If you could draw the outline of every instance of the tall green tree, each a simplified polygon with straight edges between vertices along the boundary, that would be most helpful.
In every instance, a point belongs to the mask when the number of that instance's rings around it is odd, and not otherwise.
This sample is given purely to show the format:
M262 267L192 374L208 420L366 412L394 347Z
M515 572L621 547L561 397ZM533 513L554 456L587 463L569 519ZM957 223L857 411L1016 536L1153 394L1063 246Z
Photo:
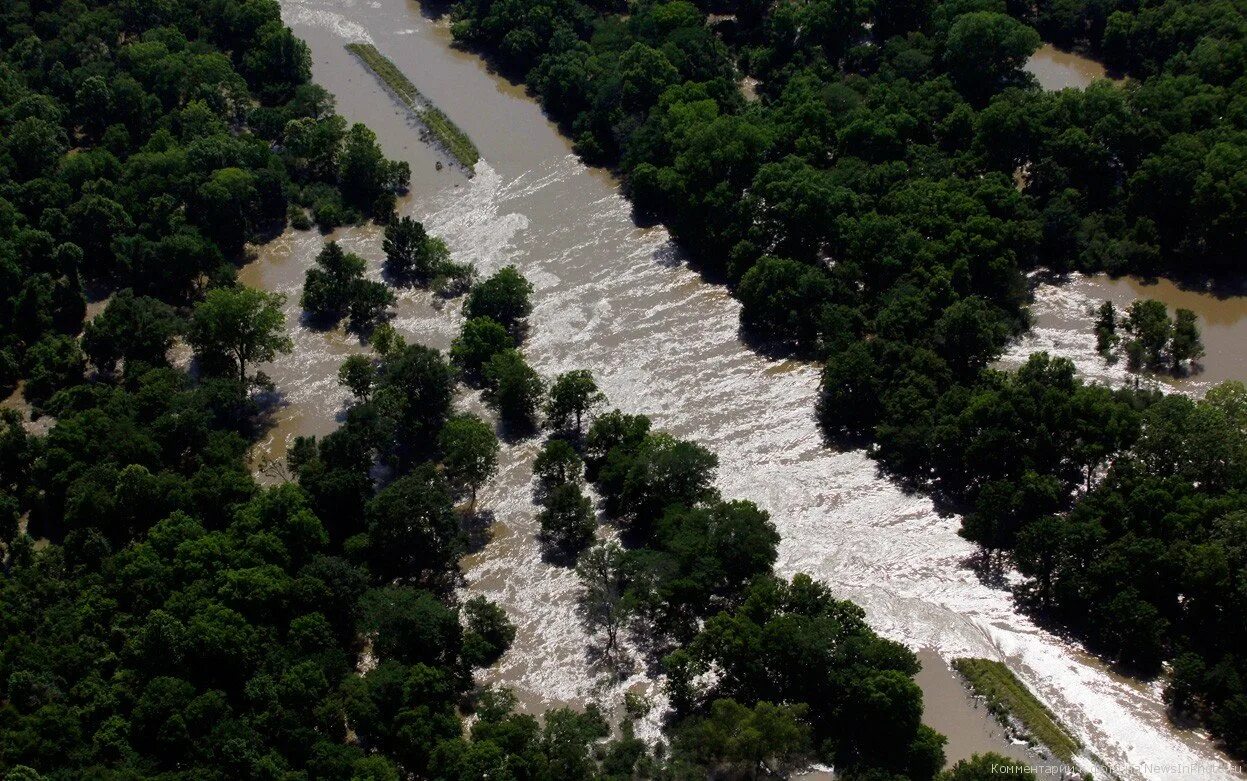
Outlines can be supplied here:
M285 296L244 287L212 289L193 311L188 336L198 358L210 367L228 370L243 388L249 383L248 369L255 364L273 360L278 354L291 352L293 343L285 331L285 320L282 312Z

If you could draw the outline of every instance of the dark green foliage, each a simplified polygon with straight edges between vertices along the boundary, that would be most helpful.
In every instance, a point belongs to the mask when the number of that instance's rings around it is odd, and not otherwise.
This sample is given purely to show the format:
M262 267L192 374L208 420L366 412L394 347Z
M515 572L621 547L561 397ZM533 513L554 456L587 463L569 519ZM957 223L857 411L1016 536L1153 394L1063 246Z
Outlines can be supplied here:
M570 443L562 439L549 439L533 461L533 471L546 487L552 488L562 484L579 481L583 475L584 465L583 460Z
M708 716L691 718L682 724L674 739L674 752L713 772L732 776L747 775L760 765L780 773L801 769L808 765L814 753L809 726L806 720L809 709L805 706L776 706L767 702L759 702L750 709L730 699L716 699L709 706Z
M462 545L458 519L454 512L450 493L444 481L431 467L424 467L395 481L381 491L369 502L366 512L368 542L378 575L385 581L396 579L418 582L437 582L451 568Z
M311 83L308 48L283 25L276 3L196 3L141 10L129 2L16 4L3 10L3 106L0 118L0 276L6 283L8 305L0 308L0 344L10 373L48 365L48 355L30 362L25 354L54 331L74 336L83 328L83 286L102 292L133 291L98 323L85 347L96 367L107 372L126 359L158 366L169 318L149 298L180 308L195 302L207 284L228 281L246 243L280 231L292 206L311 208L324 224L354 221L365 215L390 216L394 191L406 185L406 166L384 160L371 133L361 125L351 128L333 112L332 97ZM129 340L123 330L137 328Z
M543 508L538 517L543 538L556 548L564 552L574 554L587 547L593 540L597 523L590 500L585 496L578 482L564 482L552 487L543 498Z
M381 391L390 411L395 417L399 426L401 441L419 448L422 440L429 442L449 416L454 383L453 370L443 357L435 350L419 345L410 345L397 350L387 356L380 369Z
M103 372L114 371L118 362L134 363L155 367L167 365L167 354L175 338L184 328L184 324L171 307L156 299L144 296L135 296L131 290L127 289L116 294L108 303L103 312L87 324L83 337L83 349L94 365Z
M939 740L930 748L926 728L919 724L922 710L921 693L911 677L919 667L912 653L900 645L878 638L866 625L859 607L833 599L825 587L800 574L791 583L761 578L748 591L741 608L711 617L689 648L696 670L715 664L723 673L709 691L694 695L713 699L726 697L740 702L809 703L801 715L811 728L816 746L823 739L840 767L850 768L859 763L881 767L912 777L930 778L941 762L931 766L925 753L932 750L943 756ZM774 748L800 751L800 730L788 719Z
M244 389L251 380L246 371L255 364L273 360L276 354L289 352L293 349L291 339L285 334L285 323L281 308L285 300L284 296L244 287L212 289L194 309L189 327L188 340L195 349L197 358L206 370L231 377Z
M692 506L716 496L712 483L718 463L717 456L694 443L676 439L665 433L649 434L633 447L616 447L611 450L596 478L607 512L627 522L640 534L647 535L668 506L679 504Z
M514 349L506 349L493 355L483 370L486 385L485 399L498 413L505 425L518 432L528 431L536 426L544 388L541 378L527 363L520 352Z
M499 444L491 425L472 415L458 415L449 419L442 428L438 440L443 475L454 490L469 492L471 500L471 507L475 505L476 493L480 486L492 476L497 466Z
M290 349L279 296L234 286L234 266L245 243L280 229L286 214L311 209L323 226L391 213L407 167L384 161L370 132L334 116L329 94L308 83L308 49L284 27L275 2L8 4L0 14L0 276L9 291L0 312L0 384L26 378L26 394L52 417L47 435L30 435L16 411L0 414L0 635L0 776L15 778L315 778L389 781L424 772L440 743L455 747L464 731L455 705L472 686L470 670L502 654L515 631L497 608L475 601L464 606L466 633L447 586L461 547L449 492L430 460L449 413L454 375L438 353L378 335L379 357L350 360L341 375L357 397L339 432L293 443L288 465L299 481L260 490L247 457L258 411L248 386L269 384L255 367ZM341 252L325 264L321 304L361 326L378 320L392 298L379 283L360 283L359 264ZM580 730L563 728L572 757L593 768L589 744L607 733L588 718ZM169 347L183 331L196 354L193 376L168 366ZM76 339L84 323L84 284L112 299ZM444 441L447 471L465 485L479 474ZM383 459L396 479L377 494L372 471ZM362 648L379 661L368 675L359 675Z
M399 282L427 285L445 268L449 261L449 253L445 244L441 239L428 235L421 223L405 216L399 220L393 221L386 226L383 243L383 249L386 255L386 271Z
M487 316L471 318L465 321L458 336L451 345L450 360L470 382L476 383L482 380L485 367L495 355L505 350L515 347L515 341L505 327Z
M473 286L463 306L464 315L470 319L484 317L490 318L516 333L522 322L532 310L531 298L532 286L518 271L514 266L507 266Z
M577 437L581 435L584 416L591 413L605 402L605 395L599 390L591 373L586 370L574 370L557 376L549 389L545 410L547 426L554 430L572 433Z
M345 253L336 242L329 242L316 258L316 267L307 270L300 302L303 309L315 320L326 326L335 326L349 313L351 330L365 331L387 317L387 311L394 301L394 296L383 283L365 279L366 261L353 253Z
M65 335L50 335L33 345L26 354L26 370L27 380L23 394L33 402L39 404L45 403L56 391L80 383L83 378L85 360L77 341Z
M514 639L516 630L501 607L478 595L465 602L462 609L465 616L466 631L464 637L463 660L472 666L485 667L491 665L509 648Z

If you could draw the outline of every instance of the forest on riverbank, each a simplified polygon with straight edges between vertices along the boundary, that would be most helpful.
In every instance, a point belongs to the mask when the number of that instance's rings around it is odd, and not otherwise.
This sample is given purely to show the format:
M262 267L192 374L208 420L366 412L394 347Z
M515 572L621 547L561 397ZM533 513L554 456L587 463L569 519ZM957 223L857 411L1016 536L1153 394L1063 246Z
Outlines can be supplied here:
M1247 494L1247 391L1235 382L1213 390L1203 400L1085 384L1067 361L1037 354L1015 373L991 368L1006 342L1026 327L1024 272L1037 267L1121 273L1234 273L1245 245L1244 20L1241 8L1222 2L1020 4L996 0L882 3L844 1L716 3L463 0L453 10L454 37L530 87L588 160L617 168L640 215L663 221L697 266L728 283L743 306L741 324L762 350L810 355L826 363L818 413L833 445L866 444L883 469L966 514L962 534L982 547L986 577L1007 553L1026 578L1016 596L1038 615L1075 631L1101 654L1144 676L1170 665L1165 697L1176 715L1197 715L1234 753L1247 753L1247 640L1229 618L1240 611L1245 555L1240 541ZM1021 68L1042 39L1033 24L1067 45L1088 48L1131 77L1123 86L1097 82L1086 89L1044 93ZM744 76L756 79L757 102L741 88Z

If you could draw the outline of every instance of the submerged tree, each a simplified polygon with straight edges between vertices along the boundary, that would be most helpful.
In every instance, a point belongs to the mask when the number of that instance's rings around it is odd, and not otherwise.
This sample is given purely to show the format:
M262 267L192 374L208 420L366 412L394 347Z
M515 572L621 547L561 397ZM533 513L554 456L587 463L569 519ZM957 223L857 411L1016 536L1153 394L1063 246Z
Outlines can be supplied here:
M519 272L515 266L511 265L503 268L473 287L464 304L463 311L467 318L490 317L516 334L522 322L532 311L531 295L533 287Z
M1097 342L1097 352L1103 356L1107 357L1116 345L1118 340L1117 332L1118 320L1115 306L1111 301L1105 300L1097 311L1097 318L1095 324L1095 331Z
M1173 369L1175 373L1179 372L1184 364L1198 362L1205 354L1196 314L1191 310L1183 308L1177 308L1170 348Z
M592 542L597 524L590 499L585 496L579 482L567 482L554 486L542 500L543 510L538 514L542 536L553 545L570 554L577 554Z
M603 633L604 639L603 654L608 660L617 661L621 650L620 643L621 635L631 622L635 612L635 604L629 593L630 576L628 572L626 551L617 543L612 541L600 544L584 552L581 556L576 571L580 579L579 605L584 619L591 631Z
M606 397L599 389L590 371L581 369L563 373L556 378L550 389L546 406L547 426L556 431L571 431L578 438L582 435L584 417L605 403Z
M383 249L386 255L386 268L391 275L401 281L426 285L438 274L449 261L449 251L443 239L428 235L421 223L407 216L392 222L384 230Z
M496 353L485 366L483 372L486 381L485 400L497 411L506 425L520 431L530 429L536 426L544 385L539 375L529 366L520 352L512 348Z

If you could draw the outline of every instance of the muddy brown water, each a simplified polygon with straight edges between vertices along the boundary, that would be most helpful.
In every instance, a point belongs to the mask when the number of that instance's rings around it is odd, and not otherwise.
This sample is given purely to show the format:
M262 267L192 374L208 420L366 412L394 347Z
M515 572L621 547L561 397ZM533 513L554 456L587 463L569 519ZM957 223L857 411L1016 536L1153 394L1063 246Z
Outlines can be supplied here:
M1069 88L1085 88L1095 80L1109 78L1104 65L1083 55L1061 49L1049 43L1044 43L1026 62L1023 69L1035 76L1041 87L1046 90L1053 91Z
M1016 366L1031 352L1041 350L1071 359L1083 377L1116 386L1134 382L1200 397L1212 386L1228 380L1247 381L1247 296L1242 295L1247 280L1217 285L1195 280L1178 284L1171 280L1074 274L1055 278L1039 275L1032 278L1034 328L1009 350L1003 363ZM1121 355L1108 362L1095 351L1095 311L1105 300L1112 301L1121 313L1132 303L1143 298L1163 301L1172 316L1179 307L1195 312L1206 352L1193 371L1176 377L1166 373L1134 375L1128 372Z
M777 568L781 573L809 572L863 607L876 630L916 649L931 649L921 679L931 725L950 736L949 759L985 749L1016 751L966 695L945 661L958 656L1002 658L1083 741L1127 778L1163 777L1143 770L1159 761L1202 763L1212 777L1234 777L1228 765L1202 736L1169 727L1156 688L1114 678L1097 662L1016 612L1006 590L982 583L964 564L974 549L955 534L960 519L938 515L924 496L910 495L880 476L864 453L827 450L812 419L818 368L797 361L770 361L749 350L739 338L737 302L690 271L662 228L639 228L611 176L579 163L566 141L522 90L489 73L478 58L450 48L447 27L403 0L282 0L284 20L312 46L314 77L336 95L340 112L375 129L386 153L412 163L413 191L400 207L447 240L457 260L474 262L485 273L514 262L535 286L535 307L525 353L546 377L573 368L591 368L614 405L653 416L656 426L704 444L720 456L718 485L726 497L751 499L770 512L782 537ZM478 505L493 514L486 543L462 561L468 588L503 605L519 629L514 648L481 679L513 686L529 710L600 700L616 705L627 687L650 688L651 676L639 665L610 680L601 678L574 607L575 574L541 560L532 495L531 459L539 444L536 440L505 446L496 477L480 493ZM246 283L284 292L296 351L266 368L284 395L276 426L260 451L278 459L293 435L332 431L347 401L335 377L342 357L365 348L346 334L309 331L298 322L297 298L303 274L327 237L293 231L261 249L242 275ZM421 143L419 129L342 46L353 40L373 42L473 139L484 157L471 180L448 167L437 172L438 151ZM462 321L456 304L441 307L428 293L401 293L395 325L410 340L445 349ZM382 260L379 230L368 226L343 229L330 236L368 260L375 276ZM656 736L660 701L641 733ZM469 393L461 403L480 408Z

